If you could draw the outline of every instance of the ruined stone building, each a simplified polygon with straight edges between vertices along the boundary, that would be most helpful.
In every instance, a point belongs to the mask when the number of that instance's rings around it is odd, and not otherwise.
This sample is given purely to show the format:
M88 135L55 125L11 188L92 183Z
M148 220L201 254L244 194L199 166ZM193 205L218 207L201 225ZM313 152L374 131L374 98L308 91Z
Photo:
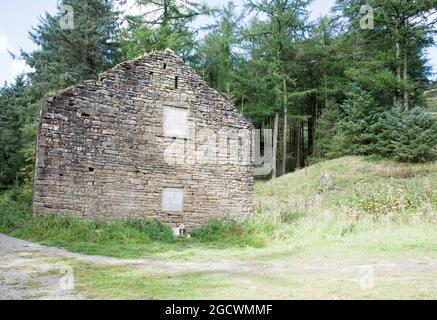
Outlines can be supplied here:
M253 177L252 126L244 117L236 112L231 104L217 92L207 86L199 75L170 51L155 52L121 64L101 75L99 81L86 81L75 87L67 89L55 96L46 98L38 128L36 162L33 195L33 214L56 213L73 215L80 218L96 218L108 220L119 218L157 218L174 226L182 223L189 227L198 226L215 217L228 216L244 216L252 212Z

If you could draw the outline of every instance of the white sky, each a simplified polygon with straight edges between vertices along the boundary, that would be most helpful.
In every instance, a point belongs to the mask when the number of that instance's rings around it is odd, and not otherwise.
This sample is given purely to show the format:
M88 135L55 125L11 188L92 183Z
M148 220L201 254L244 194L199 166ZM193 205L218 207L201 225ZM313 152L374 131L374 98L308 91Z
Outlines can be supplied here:
M9 50L18 56L20 48L26 51L30 51L36 48L28 36L28 31L38 23L38 18L46 12L54 13L56 9L56 0L39 0L35 1L23 0L1 0L0 21L0 86L6 81L13 81L16 75L28 70L28 68L23 61L12 58L8 52ZM336 0L314 0L310 7L311 13L311 19L314 20L320 16L328 13ZM434 78L437 79L437 45L427 51L428 57L433 68ZM227 1L213 0L208 0L207 3L213 6L222 6L226 5ZM207 19L200 19L195 25L203 25L211 21ZM242 0L234 0L235 3L241 6ZM135 0L127 0L131 3Z

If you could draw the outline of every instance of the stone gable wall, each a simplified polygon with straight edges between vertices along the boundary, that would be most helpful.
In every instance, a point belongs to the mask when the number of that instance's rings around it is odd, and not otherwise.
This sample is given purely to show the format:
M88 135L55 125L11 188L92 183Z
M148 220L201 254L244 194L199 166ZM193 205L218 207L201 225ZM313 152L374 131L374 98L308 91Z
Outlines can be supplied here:
M183 223L190 227L201 225L212 218L220 216L243 216L252 213L253 177L253 156L251 150L253 139L253 129L246 119L234 111L234 107L214 90L206 86L199 76L169 51L153 53L133 61L124 63L104 73L99 81L87 81L56 96L46 99L38 130L33 202L34 214L67 213L80 218L96 218L108 220L131 217L153 217L174 225ZM163 111L165 107L182 108L188 112L188 133L186 138L165 137L163 130ZM183 213L162 212L162 193L165 188L183 188Z

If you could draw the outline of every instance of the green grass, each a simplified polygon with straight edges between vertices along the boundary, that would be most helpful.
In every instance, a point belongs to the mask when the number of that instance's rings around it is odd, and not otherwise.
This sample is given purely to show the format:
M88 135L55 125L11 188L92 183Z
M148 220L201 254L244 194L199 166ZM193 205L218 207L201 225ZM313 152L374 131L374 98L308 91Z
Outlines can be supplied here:
M71 251L125 258L149 257L164 265L153 266L153 261L141 266L125 265L118 266L87 264L63 257L61 261L74 267L77 293L89 298L138 299L330 299L334 298L411 299L436 298L435 286L436 270L428 267L418 267L417 261L437 258L437 167L436 163L416 165L397 164L387 161L354 157L346 157L319 163L275 180L255 183L254 215L242 221L227 219L216 220L194 231L190 239L176 239L171 236L169 228L154 220L115 221L111 223L78 220L70 217L53 215L32 218L30 211L30 189L24 188L11 190L0 196L0 231L29 240L66 248ZM362 291L359 286L359 265L386 261L399 265L392 269L376 269L375 289ZM246 263L249 269L240 269L240 263ZM347 265L349 269L338 271Z
M155 272L147 270L130 267L97 267L89 265L83 265L74 269L79 270L76 274L78 282L76 290L82 294L90 298L98 298L104 295L108 298L118 299L202 299L205 297L211 298L220 296L232 287L232 283L228 276L216 273L196 272L188 272L175 274Z
M191 238L174 238L170 227L154 219L132 219L108 222L97 220L87 220L76 219L68 215L54 214L33 217L31 211L30 188L15 188L0 196L0 232L6 233L16 237L38 242L47 245L62 247L71 251L94 255L102 255L123 258L136 258L155 255L161 253L202 248L219 250L225 248L260 247L264 246L268 236L260 230L272 230L273 226L267 224L260 226L253 223L254 219L241 222L229 219L215 220L205 226L194 231Z
M425 96L427 104L426 108L428 112L435 113L433 114L437 113L437 89L433 89L426 92L425 91Z
M135 220L107 222L97 221L84 221L61 215L51 215L33 218L30 209L30 188L14 189L0 196L0 231L15 236L49 245L63 247L71 251L125 258L150 257L175 260L237 258L244 256L260 259L284 252L295 254L318 254L329 251L347 254L358 252L385 252L397 254L406 250L432 252L437 251L436 233L437 183L437 164L409 165L351 157L322 162L272 181L255 183L255 210L252 216L243 221L236 221L229 219L216 220L205 226L194 231L190 239L176 239L172 237L170 228L154 220Z
M0 231L21 238L39 242L43 244L62 247L75 252L82 252L88 254L98 254L119 257L132 257L143 256L146 252L160 251L169 246L173 247L178 245L175 240L169 227L153 219L117 221L109 223L97 220L87 221L76 219L70 216L53 214L43 216L33 217L31 211L30 192L27 188L21 189L14 188L0 197Z
M413 165L404 165L383 161L371 161L355 157L348 157L339 159L323 162L270 182L261 183L256 186L256 206L258 211L275 219L283 235L292 247L307 251L322 252L328 250L348 252L355 250L362 252L377 250L381 251L412 250L437 251L437 240L435 236L437 232L436 216L437 200L437 164Z
M260 300L267 299L436 299L435 280L437 276L437 270L415 269L408 265L402 264L390 269L379 268L375 267L374 287L365 290L360 285L362 260L354 259L339 259L331 255L330 261L323 257L297 257L284 268L273 271L254 265L254 269L250 271L241 270L237 267L232 270L202 271L190 270L158 270L140 266L99 266L81 263L70 259L63 259L61 264L73 266L75 278L75 291L85 297L92 299L98 298L113 299L166 299L170 300L193 299L256 299ZM397 260L391 261L396 264Z

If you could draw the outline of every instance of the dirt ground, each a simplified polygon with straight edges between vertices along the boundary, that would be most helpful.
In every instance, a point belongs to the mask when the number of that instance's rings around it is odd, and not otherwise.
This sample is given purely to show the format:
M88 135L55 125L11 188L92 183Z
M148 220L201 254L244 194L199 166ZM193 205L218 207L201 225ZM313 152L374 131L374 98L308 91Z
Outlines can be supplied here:
M0 234L0 299L88 299L81 292L69 287L68 268L58 262L66 258L90 265L114 267L115 266L126 266L153 273L168 273L172 274L192 272L227 275L231 280L234 274L236 279L244 284L268 277L276 287L262 289L267 299L305 298L325 298L330 299L357 298L414 298L437 299L437 258L422 256L386 259L365 257L357 259L339 259L335 257L323 257L307 259L280 258L273 261L261 261L241 259L205 262L195 261L161 261L150 259L120 259L98 256L91 256L69 252L63 249L43 246ZM333 286L332 290L317 294L311 294L312 287ZM306 287L292 288L294 293L289 295L291 285L298 283L293 279L305 279ZM372 295L372 290L375 285L380 285L378 294ZM393 292L409 290L413 291L406 294L389 294ZM415 296L413 284L422 291ZM364 292L364 294L353 295L358 291ZM261 282L263 286L269 286L265 282ZM387 290L387 297L383 295Z

